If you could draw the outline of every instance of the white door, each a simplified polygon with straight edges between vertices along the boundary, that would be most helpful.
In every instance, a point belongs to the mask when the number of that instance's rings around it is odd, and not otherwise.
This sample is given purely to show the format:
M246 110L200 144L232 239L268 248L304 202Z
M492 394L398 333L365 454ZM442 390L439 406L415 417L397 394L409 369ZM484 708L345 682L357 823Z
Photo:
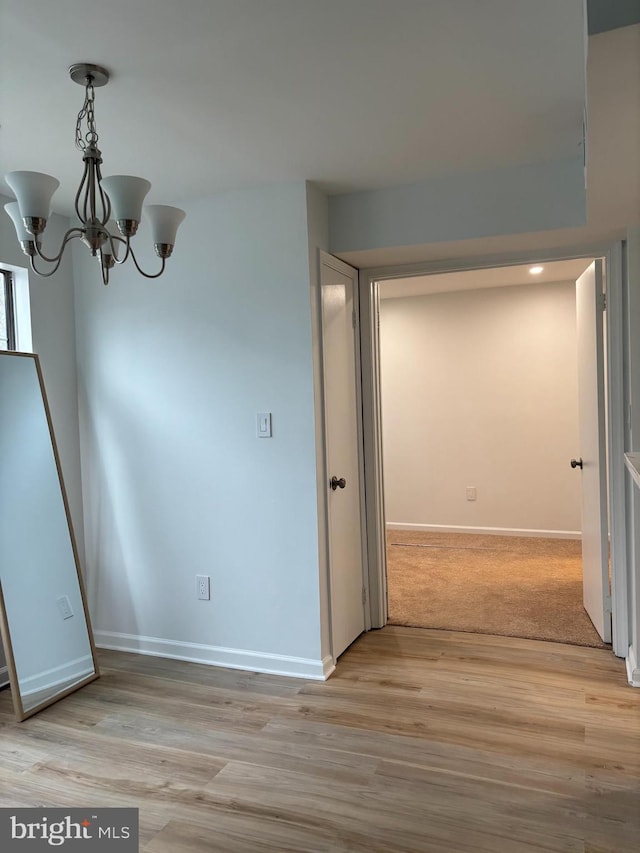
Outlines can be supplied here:
M579 414L580 428L580 458L575 461L582 466L580 473L582 480L582 546L583 568L583 600L585 609L599 634L605 642L611 642L611 607L610 603L607 506L604 368L603 325L603 288L602 261L596 260L576 282Z
M326 455L327 462L326 483L328 498L328 517L332 651L336 659L365 628L364 618L358 427L356 381L356 316L354 299L357 271L329 255L321 253L321 306Z

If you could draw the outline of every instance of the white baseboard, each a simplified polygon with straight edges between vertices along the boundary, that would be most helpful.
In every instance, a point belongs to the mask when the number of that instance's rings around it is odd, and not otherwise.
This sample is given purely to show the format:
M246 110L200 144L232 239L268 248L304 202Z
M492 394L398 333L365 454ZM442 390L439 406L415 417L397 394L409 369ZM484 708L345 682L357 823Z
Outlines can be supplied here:
M323 664L324 680L328 679L331 674L335 671L336 667L332 656L326 656L323 660Z
M640 688L640 670L638 666L638 663L635 652L633 647L629 647L628 655L625 660L628 682L633 687Z
M0 689L8 685L9 685L9 679L8 670L7 665L0 667Z
M473 534L530 537L568 539L581 540L581 531L526 529L487 527L481 527L450 525L421 524L393 522L386 522L386 530L403 530L431 532L469 533Z
M228 668L315 680L326 680L335 668L331 656L320 660L295 657L246 650L221 647L99 630L94 630L96 645L101 648L167 658Z
M92 655L87 655L56 667L49 669L25 678L20 677L20 692L22 697L72 684L85 678L95 671Z

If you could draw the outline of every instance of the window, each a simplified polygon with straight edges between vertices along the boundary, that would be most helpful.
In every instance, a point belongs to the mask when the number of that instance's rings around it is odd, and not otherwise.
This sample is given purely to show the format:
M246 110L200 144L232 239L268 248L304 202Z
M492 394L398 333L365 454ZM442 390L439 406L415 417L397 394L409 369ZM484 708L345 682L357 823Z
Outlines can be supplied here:
M16 344L15 310L14 297L14 285L12 273L8 270L0 269L0 350L16 350Z

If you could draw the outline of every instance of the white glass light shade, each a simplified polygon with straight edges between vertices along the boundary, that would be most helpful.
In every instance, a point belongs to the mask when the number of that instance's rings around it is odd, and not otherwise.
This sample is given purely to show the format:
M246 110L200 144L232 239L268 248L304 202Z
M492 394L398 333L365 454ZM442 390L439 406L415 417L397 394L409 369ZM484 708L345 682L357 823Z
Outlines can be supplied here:
M4 205L5 210L12 220L15 227L18 239L21 243L28 241L35 241L35 237L26 230L19 208L18 202L14 201Z
M108 194L112 207L112 215L115 220L132 220L139 223L141 219L142 204L151 187L150 182L144 179L132 176L120 175L115 175L102 178L101 187Z
M15 194L22 218L38 218L46 220L49 216L52 195L59 186L59 180L43 173L27 171L14 171L7 174L4 178Z
M177 229L186 216L184 211L175 207L163 205L149 205L144 208L145 214L151 225L154 244L164 244L175 245L176 235Z

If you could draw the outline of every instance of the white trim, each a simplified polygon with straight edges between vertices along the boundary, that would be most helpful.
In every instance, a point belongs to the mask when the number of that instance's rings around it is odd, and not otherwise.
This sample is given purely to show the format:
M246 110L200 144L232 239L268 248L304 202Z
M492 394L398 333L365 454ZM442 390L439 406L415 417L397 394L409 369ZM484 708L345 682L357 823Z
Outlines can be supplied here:
M445 273L472 271L538 263L542 264L557 261L604 257L611 248L611 241L607 240L584 245L579 245L574 248L564 248L560 247L543 250L537 252L530 250L481 256L472 256L455 259L444 259L401 265L397 264L360 269L362 281L367 284L378 281Z
M22 697L60 687L62 685L70 686L70 684L87 677L95 672L94 661L90 654L25 678L19 677L20 693Z
M336 664L334 658L330 655L328 655L323 658L322 664L323 668L324 680L328 679L333 672L334 672L336 668Z
M625 418L620 416L627 408L625 386L624 350L625 346L624 291L623 275L626 259L626 247L619 241L607 252L605 261L606 279L606 309L605 313L607 389L606 399L608 471L608 504L611 566L612 648L615 655L624 658L630 642L628 612L629 605L627 587L628 562L625 457Z
M248 650L227 648L116 632L96 630L95 635L96 646L100 648L179 660L227 668L316 680L326 680L334 669L333 660L329 655L322 660L280 655Z
M640 688L640 671L633 647L629 646L628 654L625 660L628 682L633 687Z
M0 267L13 272L15 325L16 337L16 351L29 353L33 352L29 281L29 271L25 268L5 263L1 263Z
M386 530L409 530L414 531L464 533L486 535L513 536L581 540L581 531L530 529L447 525L406 523L386 522Z
M2 688L9 685L10 681L9 680L8 670L7 665L0 667L0 688Z
M626 453L624 456L624 460L625 466L629 471L636 486L640 488L640 453Z
M368 565L367 570L369 622L369 628L381 628L386 624L388 609L386 556L386 546L377 518L384 518L384 472L382 454L382 436L379 345L379 290L377 282L368 280L361 271L359 275L360 337L362 396L363 414L367 405L367 416L363 417L364 478L363 505L365 509Z
M384 499L379 490L382 479L381 435L376 428L379 414L379 401L376 397L380 387L378 351L377 281L437 273L483 269L529 263L541 263L569 259L602 257L615 252L610 241L594 243L535 251L529 250L511 253L425 262L408 265L393 265L361 269L359 279L361 306L361 316L369 318L369 322L361 328L361 341L363 372L363 406L364 440L368 451L365 462L366 482L365 502L369 547L369 571L371 592L385 590L385 526ZM380 609L380 596L372 594L369 600L373 627L382 627L386 622L386 613ZM620 597L625 584L618 583L613 587L612 606L614 618L620 618L623 603ZM622 580L626 583L629 571L628 564L619 565ZM618 435L619 424L615 419L609 426ZM619 543L612 539L612 549L618 549ZM612 301L619 299L621 294L614 292ZM624 417L624 413L615 412L616 418ZM616 537L620 530L615 528L611 531Z
M625 379L626 403L624 412L626 425L626 449L629 453L640 451L640 370L637 366L640 362L640 339L637 333L640 323L640 294L638 286L640 279L640 223L627 228L624 278L625 338L624 352L626 373ZM629 575L627 579L629 632L629 644L633 650L633 664L630 675L638 671L640 652L640 492L633 483L631 477L627 475L628 491L627 540Z

